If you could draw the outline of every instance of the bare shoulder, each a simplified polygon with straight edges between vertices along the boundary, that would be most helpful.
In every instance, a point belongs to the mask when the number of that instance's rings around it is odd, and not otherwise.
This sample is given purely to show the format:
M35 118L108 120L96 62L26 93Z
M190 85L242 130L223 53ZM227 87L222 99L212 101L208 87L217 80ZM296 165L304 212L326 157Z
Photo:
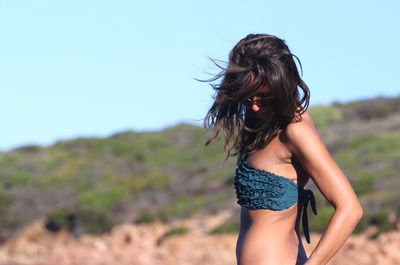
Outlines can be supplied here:
M291 142L295 142L301 140L310 136L315 136L313 137L319 136L312 119L308 112L306 111L300 116L302 117L300 121L294 121L287 126L285 132L285 137L287 141Z
M310 176L324 197L335 207L356 209L359 213L360 205L356 196L347 178L332 157L319 135L309 114L304 111L302 118L299 122L293 122L289 124L284 132L285 138L285 144L294 157L298 160L300 164Z

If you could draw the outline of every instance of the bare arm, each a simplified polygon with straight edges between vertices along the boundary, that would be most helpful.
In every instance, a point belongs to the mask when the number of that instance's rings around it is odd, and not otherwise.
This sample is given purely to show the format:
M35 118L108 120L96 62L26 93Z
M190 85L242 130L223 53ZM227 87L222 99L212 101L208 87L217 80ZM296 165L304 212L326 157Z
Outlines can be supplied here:
M327 263L342 246L354 229L363 214L363 211L358 199L349 181L333 159L318 134L308 113L303 113L303 120L297 123L289 124L286 130L287 140L287 145L293 154L300 162L302 166L309 174L322 194L326 199L335 209L319 242L304 265L322 265Z

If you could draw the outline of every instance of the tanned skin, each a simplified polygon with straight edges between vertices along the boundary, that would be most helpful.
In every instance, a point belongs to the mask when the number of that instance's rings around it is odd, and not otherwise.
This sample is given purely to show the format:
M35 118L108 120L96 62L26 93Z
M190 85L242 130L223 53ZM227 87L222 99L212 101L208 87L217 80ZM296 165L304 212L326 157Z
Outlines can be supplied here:
M254 167L272 172L291 179L303 188L311 177L314 182L324 197L335 209L316 247L307 259L299 231L299 223L301 207L298 203L286 209L279 211L264 209L251 210L241 206L241 225L236 248L237 261L238 265L325 265L343 245L354 229L363 214L363 210L355 193L347 178L331 156L320 137L309 114L305 111L300 122L293 122L278 136L269 143L263 150L259 150L248 157L247 161ZM253 101L252 109L258 112L257 97Z

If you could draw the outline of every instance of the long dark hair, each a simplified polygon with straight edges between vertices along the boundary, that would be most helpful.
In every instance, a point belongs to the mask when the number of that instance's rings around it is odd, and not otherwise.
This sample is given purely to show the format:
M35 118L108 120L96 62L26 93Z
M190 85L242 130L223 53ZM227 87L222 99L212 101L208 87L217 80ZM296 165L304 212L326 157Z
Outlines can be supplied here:
M222 78L220 84L210 84L215 91L214 102L204 119L203 127L211 130L211 134L205 145L209 144L222 132L225 138L224 152L227 153L226 160L231 156L239 155L237 161L244 160L251 153L263 148L290 123L300 121L302 115L309 106L310 90L300 76L293 57L297 59L302 70L301 62L289 49L284 40L272 35L264 34L249 34L238 42L229 53L229 61L226 67L222 67L219 60L211 59L222 71L209 80L199 80L205 82L212 82ZM252 100L254 96L258 97L257 104L261 109L255 112L252 108ZM300 99L299 86L304 93ZM228 149L229 142L233 140L233 145ZM231 155L231 149L235 149L235 153Z

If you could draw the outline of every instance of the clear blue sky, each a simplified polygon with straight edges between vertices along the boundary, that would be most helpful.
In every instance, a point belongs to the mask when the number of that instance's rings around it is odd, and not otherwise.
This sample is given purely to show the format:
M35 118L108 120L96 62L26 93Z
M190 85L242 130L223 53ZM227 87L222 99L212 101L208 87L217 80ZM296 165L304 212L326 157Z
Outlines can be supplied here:
M225 60L234 44L249 33L269 33L285 39L291 49L302 61L304 73L303 78L311 90L311 105L328 104L334 101L344 102L381 95L386 96L399 95L400 32L399 1L240 1L117 1L38 0L34 1L0 0L0 82L1 96L0 113L1 117L0 150L4 151L27 144L49 145L60 139L95 136L105 137L117 132L129 129L139 131L159 130L183 121L200 123L211 104L212 88L205 83L198 82L193 78L208 78L207 72L217 73L207 56Z

